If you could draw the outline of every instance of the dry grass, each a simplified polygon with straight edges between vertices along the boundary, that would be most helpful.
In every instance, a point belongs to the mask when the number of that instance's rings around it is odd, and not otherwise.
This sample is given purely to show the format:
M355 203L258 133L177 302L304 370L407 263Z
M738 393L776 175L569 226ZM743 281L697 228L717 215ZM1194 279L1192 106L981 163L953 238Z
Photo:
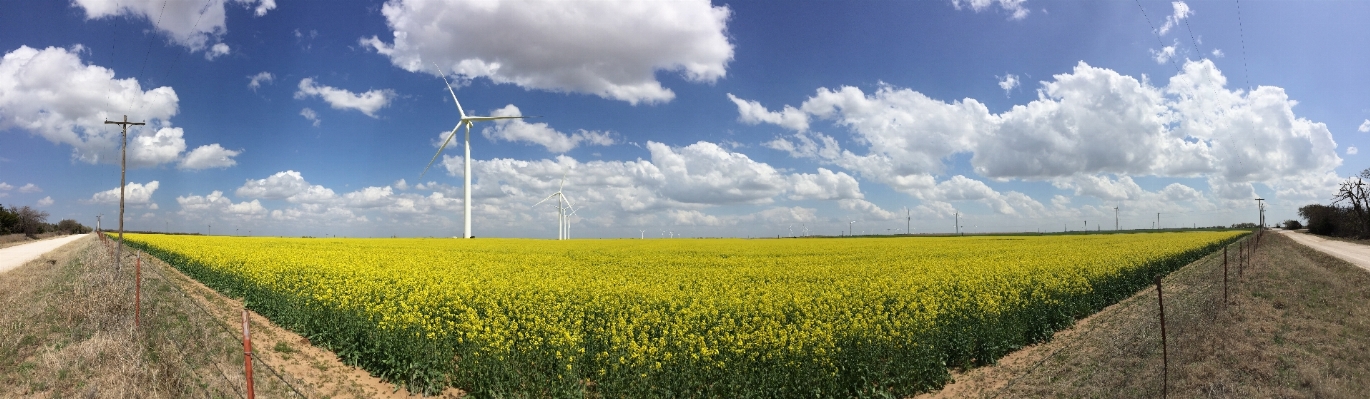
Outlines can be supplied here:
M0 398L16 397L205 398L244 397L245 387L241 333L242 301L226 298L155 259L144 258L142 273L142 325L134 327L134 258L115 271L112 254L94 237L78 241L4 274L0 283L0 341ZM332 352L311 346L306 339L270 324L259 316L251 314L255 393L260 397L360 398L409 397L408 393L341 362ZM460 396L460 392L452 389L443 396Z
M149 268L144 268L143 327L135 329L133 317L133 260L116 270L111 256L93 236L65 246L23 266L5 273L0 283L0 325L0 397L135 397L144 398L239 397L243 388L242 351L239 341L215 333L212 318L186 311L187 301L172 295L174 289ZM286 391L266 378L258 377L258 392L271 397L285 396Z
M56 233L43 233L36 236L36 239L32 239L23 234L14 234L0 235L0 249L26 244L40 240L58 237L63 235Z
M1275 234L1266 234L1250 265L1242 270L1235 261L1238 247L1232 247L1229 269L1229 301L1223 307L1222 256L1220 252L1175 272L1163 280L1170 363L1168 393L1176 397L1363 397L1370 385L1370 313L1370 273ZM1155 287L1150 288L1101 312L1056 335L1052 341L1011 354L996 365L957 374L957 382L932 397L1159 397L1162 393L1162 359Z

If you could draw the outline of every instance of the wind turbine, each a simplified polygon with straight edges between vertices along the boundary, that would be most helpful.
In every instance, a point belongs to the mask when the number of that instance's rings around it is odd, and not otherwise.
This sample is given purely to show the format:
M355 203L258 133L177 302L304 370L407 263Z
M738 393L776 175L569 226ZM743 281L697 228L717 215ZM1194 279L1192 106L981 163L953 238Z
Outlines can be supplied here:
M503 119L521 119L527 117L521 116L474 116L466 115L445 76L439 67L434 64L452 96L461 118L457 124L421 174L420 180L445 148L452 140L459 129L465 124L466 130L464 142L465 151L464 160L464 233L463 238L471 238L471 167L470 144L470 132L473 122L484 121L491 121Z
M571 210L571 214L575 214L569 199L564 194L562 190L564 188L565 176L564 174L557 191L551 194L547 197L532 206L534 207L555 197L557 198L556 207L558 214L558 240L562 240L569 239L569 224L567 210Z

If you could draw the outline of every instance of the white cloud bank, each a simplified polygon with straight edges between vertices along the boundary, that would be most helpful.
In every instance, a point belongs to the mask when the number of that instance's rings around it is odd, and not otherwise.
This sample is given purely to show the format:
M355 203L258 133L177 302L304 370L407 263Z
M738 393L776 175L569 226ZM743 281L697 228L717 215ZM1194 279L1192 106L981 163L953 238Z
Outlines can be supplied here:
M74 158L89 163L119 163L120 131L118 126L105 124L105 120L120 120L125 115L131 115L131 121L147 121L147 126L130 126L128 141L128 163L131 168L153 166L178 160L186 148L183 129L170 125L169 119L178 112L178 97L171 87L161 87L144 91L135 79L115 79L113 70L94 65L85 65L79 57L84 48L78 45L71 49L49 47L41 50L23 46L5 55L0 64L0 129L17 129L39 135L53 143L72 145Z
M388 43L376 36L360 39L361 44L389 58L394 65L412 72L438 73L433 67L434 63L463 79L487 78L494 82L514 84L528 89L584 93L635 104L669 102L675 93L655 79L657 71L679 71L688 81L712 83L726 75L727 64L733 59L733 48L725 28L732 11L726 6L712 6L708 0L690 0L659 2L623 1L560 1L390 0L382 8L394 40Z
M1334 169L1342 163L1327 125L1296 116L1293 102L1280 87L1262 86L1248 92L1226 89L1226 79L1211 61L1191 61L1163 87L1080 62L1070 73L1056 75L1038 88L1038 99L995 115L974 98L944 103L914 91L883 85L870 95L855 87L823 88L795 109L812 118L827 120L851 133L851 141L866 148L863 155L841 147L837 139L776 118L741 118L744 122L777 124L796 131L767 143L767 147L846 168L862 176L922 198L937 198L933 175L943 172L948 156L969 153L975 173L995 180L1037 180L1104 175L1209 178L1212 191L1225 200L1251 192L1251 184L1261 183L1292 199L1320 197L1336 182ZM742 115L768 114L749 101L734 99Z

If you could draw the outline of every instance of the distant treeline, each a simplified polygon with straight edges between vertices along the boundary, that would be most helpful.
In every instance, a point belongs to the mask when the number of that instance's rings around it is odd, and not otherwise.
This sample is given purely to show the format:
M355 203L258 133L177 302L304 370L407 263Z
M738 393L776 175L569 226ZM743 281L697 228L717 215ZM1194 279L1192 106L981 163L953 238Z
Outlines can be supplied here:
M1370 236L1357 216L1352 207L1347 206L1325 205L1314 204L1305 206L1299 209L1299 215L1307 222L1306 226L1309 232L1314 234L1330 236L1365 238Z
M40 234L52 232L67 234L89 233L92 229L79 223L72 219L64 219L55 224L47 223L47 219L50 214L46 212L26 206L19 207L12 205L7 208L0 204L0 235L15 234L23 234L30 237L35 237Z

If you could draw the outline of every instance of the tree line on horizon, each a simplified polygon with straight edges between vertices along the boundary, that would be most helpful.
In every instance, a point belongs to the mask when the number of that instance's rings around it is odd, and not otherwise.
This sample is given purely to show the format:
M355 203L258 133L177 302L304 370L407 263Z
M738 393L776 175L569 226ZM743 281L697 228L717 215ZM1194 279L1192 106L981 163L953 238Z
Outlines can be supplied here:
M1286 229L1298 229L1306 226L1310 233L1321 235L1365 239L1370 238L1370 188L1366 187L1365 180L1370 179L1370 167L1341 184L1329 205L1312 204L1301 207L1298 212L1308 225L1303 225L1296 220L1288 220L1283 223Z
M47 218L51 215L47 212L27 206L19 206L11 205L7 208L0 204L0 235L22 234L30 238L35 238L40 234L47 233L80 234L92 231L90 227L81 224L73 219L64 219L55 224L48 223Z

